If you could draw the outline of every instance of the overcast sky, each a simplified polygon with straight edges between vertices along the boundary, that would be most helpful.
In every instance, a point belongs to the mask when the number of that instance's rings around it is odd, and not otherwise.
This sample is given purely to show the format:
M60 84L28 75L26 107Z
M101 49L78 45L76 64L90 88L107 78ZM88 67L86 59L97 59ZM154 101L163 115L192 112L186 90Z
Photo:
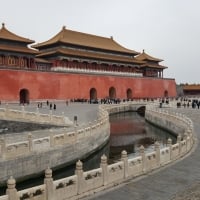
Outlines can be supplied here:
M164 72L164 77L169 78L175 78L177 83L200 83L200 64L199 60L200 38L200 0L109 0L19 0L1 0L0 19L0 23L5 23L7 29L21 36L40 42L46 41L59 32L64 25L68 28L72 30L108 37L112 36L118 43L127 48L142 52L143 48L149 55L165 60L159 64L169 67Z

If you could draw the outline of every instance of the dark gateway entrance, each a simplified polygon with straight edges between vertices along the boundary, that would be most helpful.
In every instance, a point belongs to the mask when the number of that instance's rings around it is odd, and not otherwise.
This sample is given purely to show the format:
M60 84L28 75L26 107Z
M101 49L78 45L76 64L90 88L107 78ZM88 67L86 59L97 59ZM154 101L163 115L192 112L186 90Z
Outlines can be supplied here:
M132 91L129 87L129 89L127 89L127 99L132 99Z
M29 91L26 89L21 89L20 92L20 104L29 104Z
M96 100L97 98L97 92L95 88L91 88L90 91L90 100Z
M109 98L111 99L115 99L116 97L116 89L113 87L112 86L109 90Z
M164 92L164 97L167 98L168 96L168 91L166 89Z

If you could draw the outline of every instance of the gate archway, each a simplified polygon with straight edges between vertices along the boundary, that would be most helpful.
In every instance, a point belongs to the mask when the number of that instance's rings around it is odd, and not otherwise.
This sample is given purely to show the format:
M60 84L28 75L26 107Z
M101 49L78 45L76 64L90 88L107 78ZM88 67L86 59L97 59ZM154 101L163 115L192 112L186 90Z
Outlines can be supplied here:
M97 90L95 88L91 88L90 91L90 100L96 100L97 98Z
M114 87L110 87L109 90L109 98L112 99L116 99L116 89Z
M30 100L29 102L29 93L28 89L21 89L19 95L20 97L19 102L20 100L20 104L29 104Z
M132 99L133 98L132 93L132 91L129 87L127 90L127 99Z
M164 92L164 97L167 98L168 96L168 91L166 89Z

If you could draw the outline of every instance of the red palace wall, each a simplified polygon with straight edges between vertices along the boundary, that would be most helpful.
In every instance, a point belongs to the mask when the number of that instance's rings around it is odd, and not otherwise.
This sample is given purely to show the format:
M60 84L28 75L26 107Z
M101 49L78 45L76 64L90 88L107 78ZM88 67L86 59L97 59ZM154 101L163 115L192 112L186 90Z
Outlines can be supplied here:
M124 99L127 98L127 89L132 89L132 98L159 97L163 97L166 90L169 97L176 97L176 87L175 80L173 79L143 78L111 76L95 75L62 73L50 72L36 72L32 71L10 70L1 70L0 72L1 76L0 81L0 100L19 100L20 96L20 89L27 89L29 92L29 100L46 99L58 99L62 100L76 98L83 98L90 99L90 92L91 88L95 88L97 92L97 98L104 98L109 96L109 88L114 87L116 91L116 98Z

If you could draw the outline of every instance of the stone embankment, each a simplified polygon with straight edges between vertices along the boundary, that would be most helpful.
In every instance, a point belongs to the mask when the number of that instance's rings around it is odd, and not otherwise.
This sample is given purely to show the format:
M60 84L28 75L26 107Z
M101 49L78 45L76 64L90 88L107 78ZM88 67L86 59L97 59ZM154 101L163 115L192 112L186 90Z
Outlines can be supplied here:
M121 161L110 165L108 165L106 156L104 154L101 158L100 168L84 172L82 166L82 161L77 161L76 166L75 175L54 181L52 177L52 171L49 167L45 172L45 177L43 185L38 186L20 191L16 191L15 186L15 180L11 177L7 183L8 187L6 195L0 197L0 200L4 200L11 199L9 200L24 199L45 200L62 199L78 199L94 193L117 185L126 181L151 172L154 170L167 165L179 159L188 153L191 149L193 145L193 124L191 120L183 115L172 112L167 112L147 105L146 114L146 119L152 123L168 129L177 135L177 143L173 144L169 138L167 147L161 148L158 142L156 142L154 151L150 152L146 152L143 146L140 147L140 155L133 158L128 158L127 154L124 150L121 155ZM100 111L109 113L126 111L132 109L135 105L120 104L120 105L101 106Z
M26 179L31 176L36 175L43 172L47 167L56 168L60 166L70 164L77 161L79 159L84 158L88 156L100 148L105 145L108 140L110 135L110 131L109 118L107 111L99 109L98 118L88 124L86 124L83 126L77 126L77 124L73 124L75 125L69 129L66 127L59 129L58 134L56 128L44 131L43 129L41 132L45 132L42 137L34 137L35 132L30 132L23 134L23 138L20 134L16 136L9 134L10 137L4 137L3 134L0 138L0 182L3 186L10 176L14 176L17 180L21 179ZM20 113L19 111L8 110L6 107L4 115L2 111L0 115L7 119L10 117L12 119L26 119L27 114ZM49 123L52 122L52 117L45 121L45 125L50 119ZM57 124L64 125L57 121L51 124ZM33 121L34 118L31 117L29 121ZM38 117L36 114L36 121L37 123ZM30 117L35 115L31 113ZM57 116L56 119L60 119ZM13 138L16 138L15 142Z

